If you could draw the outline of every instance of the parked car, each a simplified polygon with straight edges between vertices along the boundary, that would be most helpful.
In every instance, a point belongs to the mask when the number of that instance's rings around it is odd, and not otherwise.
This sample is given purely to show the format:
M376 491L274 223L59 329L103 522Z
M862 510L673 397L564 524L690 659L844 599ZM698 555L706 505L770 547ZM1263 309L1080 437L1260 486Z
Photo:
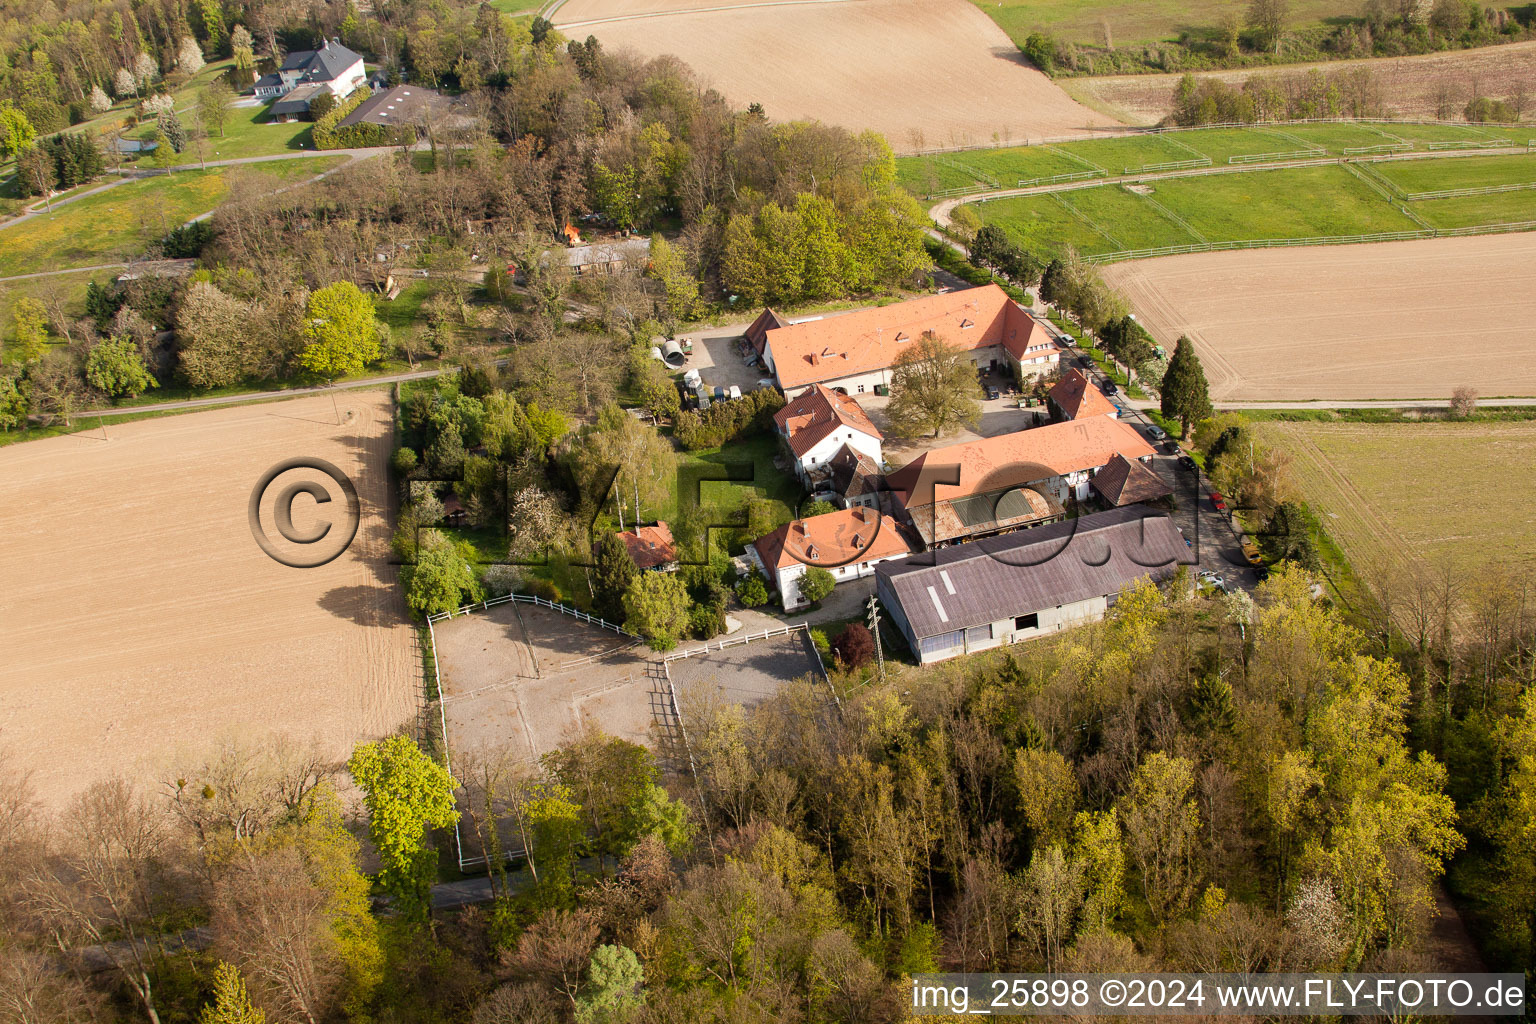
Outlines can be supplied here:
M1178 456L1178 464L1186 470L1195 471L1197 467L1195 460L1190 456L1186 454Z
M1220 512L1227 512L1227 505L1223 496L1218 492L1212 491L1210 495L1211 500L1216 510Z
M1260 550L1254 541L1250 538L1245 537L1241 543L1241 548L1245 558L1251 566L1257 566L1261 564L1262 558Z
M1001 392L997 387L993 386L986 387L986 396L988 400L995 400L1001 397Z
M1163 442L1162 449L1166 454L1175 455L1179 454L1181 450L1179 444L1174 440L1170 439Z
M1167 438L1167 432L1155 424L1148 428L1148 434L1154 440L1161 441Z
M1118 388L1116 384L1113 380L1106 379L1102 388L1104 393L1108 395L1114 395L1118 393Z

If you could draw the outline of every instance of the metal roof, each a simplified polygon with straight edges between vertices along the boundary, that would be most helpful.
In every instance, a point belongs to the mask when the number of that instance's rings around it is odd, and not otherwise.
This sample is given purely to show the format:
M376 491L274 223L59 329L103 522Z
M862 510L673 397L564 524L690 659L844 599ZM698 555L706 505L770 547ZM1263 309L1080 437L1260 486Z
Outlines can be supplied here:
M1140 506L1130 506L883 563L875 569L883 592L896 597L915 637L934 636L1116 592L1145 576L1160 581L1173 575L1188 551L1172 519Z

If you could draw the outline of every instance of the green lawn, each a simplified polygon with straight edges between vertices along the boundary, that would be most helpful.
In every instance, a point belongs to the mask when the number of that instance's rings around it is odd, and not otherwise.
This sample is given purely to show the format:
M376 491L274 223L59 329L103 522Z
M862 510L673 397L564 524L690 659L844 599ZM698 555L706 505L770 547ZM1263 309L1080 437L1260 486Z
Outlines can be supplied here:
M230 173L255 175L276 187L309 177L346 159L340 156L266 163L237 168L189 169L168 176L140 179L79 200L0 232L0 278L40 271L126 260L192 217L214 209L227 191Z
M975 175L956 166L950 161L930 156L899 158L896 162L898 184L914 195L927 196L934 192L985 185Z
M1478 225L1514 223L1536 221L1536 188L1513 192L1435 200L1418 201L1412 204L1412 209L1429 223L1439 228L1454 228Z
M1125 137L1092 140L1062 144L1057 148L1078 156L1107 170L1112 174L1130 173L1148 165L1198 159L1183 146L1171 142L1167 136L1150 134Z
M1154 199L1181 216L1210 241L1349 235L1419 229L1417 225L1338 165L1326 165L1157 181L1152 184Z
M1069 246L1087 255L1115 251L1120 248L1102 233L1085 223L1051 195L1035 195L1009 198L978 204L974 207L984 222L1001 226L1012 240L1030 252L1045 257L1056 255Z
M1001 149L969 151L959 155L967 165L977 168L1000 182L1003 187L1011 187L1022 181L1079 173L1088 169L1082 164L1048 147L1030 146Z
M1500 156L1390 161L1373 163L1370 168L1408 193L1536 182L1536 154L1526 156Z
M680 453L680 476L688 487L689 469L707 474L743 471L739 464L751 463L751 482L705 480L699 484L699 502L707 507L715 523L735 523L741 518L737 510L744 499L750 496L768 499L772 504L770 529L793 519L803 492L794 476L777 468L773 463L779 449L777 439L770 434L760 434L718 449ZM744 528L712 531L712 541L718 543L722 534L731 554L739 553L746 542L753 540ZM656 510L657 518L674 523L678 522L680 495L673 493L664 507ZM726 470L731 465L738 466L736 470Z
M1395 126L1387 125L1379 129L1363 124L1338 123L1334 124L1319 124L1287 125L1275 128L1265 128L1266 132L1324 148L1333 155L1340 155L1345 148L1373 147L1393 144L1400 141L1389 136Z
M1198 240L1157 207L1162 205L1210 241L1219 241L1347 235L1418 229L1417 225L1336 164L1167 179L1146 183L1153 190L1147 198L1115 185L1059 193L1060 198L1101 231L1081 222L1052 195L1034 195L980 203L974 207L984 222L997 224L1029 251L1048 258L1070 245L1093 256L1121 250L1189 244ZM1502 216L1494 220L1518 219Z
M1173 137L1185 145L1212 158L1214 164L1225 165L1231 156L1252 156L1291 152L1304 148L1269 134L1251 129L1236 128L1232 129L1207 129L1174 133Z
M1101 187L1062 193L1061 197L1119 243L1120 249L1138 249L1195 243L1200 240L1138 195L1119 185L1107 185Z

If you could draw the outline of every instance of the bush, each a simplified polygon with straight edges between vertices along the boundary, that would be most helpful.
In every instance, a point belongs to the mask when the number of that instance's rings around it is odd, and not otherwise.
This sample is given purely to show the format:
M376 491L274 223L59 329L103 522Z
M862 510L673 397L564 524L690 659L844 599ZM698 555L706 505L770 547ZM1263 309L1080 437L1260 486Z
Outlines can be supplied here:
M485 568L482 574L482 583L488 597L495 598L505 596L516 591L521 581L521 574L515 566L507 564L493 564Z
M418 464L418 456L414 449L407 447L401 447L396 450L391 459L391 464L397 475L403 478L409 476L416 468Z
M825 632L819 629L810 629L810 637L813 645L823 660L829 660L831 656L831 649Z
M753 608L766 604L769 599L769 594L765 580L760 573L754 572L737 583L735 591L738 600L744 607Z
M690 636L695 639L706 640L725 632L724 610L718 605L697 605L689 612L688 631Z
M812 604L816 604L828 596L834 590L836 580L828 570L817 567L812 567L807 569L805 573L798 582L798 587L802 598Z
M766 431L772 425L772 416L785 405L784 397L772 388L761 388L745 394L740 400L716 402L703 412L685 411L678 414L674 434L680 444L688 450L717 448L752 434Z
M169 259L193 259L199 257L205 247L213 241L215 233L211 224L207 220L181 225L165 237L162 244L164 255Z
M364 122L344 128L338 128L339 123L359 105L372 94L368 86L363 86L346 99L315 119L312 136L317 150L387 146L415 142L415 130L407 126L383 126Z
M1477 123L1491 122L1500 123L1512 123L1518 120L1513 106L1507 102L1486 97L1478 97L1469 102L1465 108L1464 115L1467 121Z
M861 668L875 657L876 650L874 638L869 629L860 623L850 623L831 643L831 648L843 664L851 668Z
M550 581L539 578L533 578L526 581L521 589L523 593L556 603L563 603L563 598L557 586Z
M1030 34L1026 39L1021 49L1026 58L1040 70L1048 75L1055 71L1055 61L1056 43L1050 35L1037 31Z

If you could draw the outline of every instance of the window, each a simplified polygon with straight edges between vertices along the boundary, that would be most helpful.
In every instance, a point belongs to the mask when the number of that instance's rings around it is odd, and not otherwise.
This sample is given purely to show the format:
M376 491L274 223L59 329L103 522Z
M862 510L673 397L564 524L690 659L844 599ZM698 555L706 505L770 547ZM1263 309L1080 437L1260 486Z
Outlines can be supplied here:
M965 641L968 646L993 639L992 630L992 625L990 623L977 626L969 627L965 630Z
M962 630L919 639L920 653L929 654L948 651L961 646L965 632Z
M861 384L857 386L857 392L861 394L865 392L865 385Z
M1037 629L1039 625L1038 620L1038 612L1015 617L1014 624L1015 630Z

